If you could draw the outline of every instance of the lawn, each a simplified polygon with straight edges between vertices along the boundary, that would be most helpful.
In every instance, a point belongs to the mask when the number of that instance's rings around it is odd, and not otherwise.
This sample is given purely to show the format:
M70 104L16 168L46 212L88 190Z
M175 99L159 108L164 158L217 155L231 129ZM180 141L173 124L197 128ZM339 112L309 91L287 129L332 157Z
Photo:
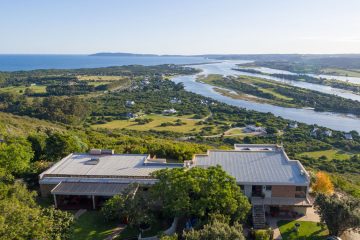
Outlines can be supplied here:
M154 120L150 122L145 124L139 124L134 121L136 120L116 120L103 124L99 124L93 125L94 128L119 129L125 128L134 130L143 131L147 131L152 129L159 131L169 131L185 133L195 133L199 132L202 128L208 125L197 125L195 124L201 120L195 119L190 119L191 116L180 116L182 117L174 116L166 116L154 114L149 114L151 115L146 115L141 118L148 118ZM159 126L163 123L169 122L174 123L179 119L186 124L179 126Z
M31 90L35 93L45 93L46 91L46 86L35 85L33 86L28 86L30 87L22 86L14 86L2 88L0 88L0 92L4 92L21 93L19 92L24 93L26 88L32 89Z
M350 70L334 68L323 68L325 69L321 69L321 71L323 74L336 75L344 76L355 77L360 77L360 70L358 69L354 70Z
M97 211L87 211L77 219L74 225L74 230L72 235L70 239L73 240L102 240L106 237L113 233L114 230L118 223L109 223L105 221L101 213Z
M306 156L317 159L323 156L326 156L328 160L336 159L341 160L349 160L351 156L350 154L339 151L335 149L331 149L329 150L318 151L310 152L306 152L299 154L300 157L304 157Z
M91 81L112 81L125 80L129 79L127 77L117 76L107 76L89 75L80 75L82 76L77 76L78 80Z
M325 239L326 236L328 236L328 231L326 227L322 228L319 223L306 221L292 221L282 220L278 222L278 224L282 237L282 239L287 240L316 240ZM296 223L299 223L300 225L298 232L294 232L294 227Z
M170 225L169 221L167 221L163 219L164 220L157 220L154 222L149 230L145 231L142 233L142 237L151 237L156 236L156 235L170 227ZM120 240L121 239L127 239L136 237L136 240L140 233L140 232L138 229L133 227L127 226L120 234L116 239Z

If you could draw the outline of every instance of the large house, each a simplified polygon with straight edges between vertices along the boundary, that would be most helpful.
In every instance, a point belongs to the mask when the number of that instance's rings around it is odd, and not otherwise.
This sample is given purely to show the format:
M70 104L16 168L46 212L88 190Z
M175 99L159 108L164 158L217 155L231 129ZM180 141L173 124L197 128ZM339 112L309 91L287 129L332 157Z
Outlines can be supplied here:
M275 145L257 145L235 144L234 150L210 150L205 154L201 154L195 155L190 166L205 167L220 165L227 172L235 178L237 183L245 195L249 198L253 208L253 219L255 227L262 228L265 224L265 213L273 216L282 214L291 215L305 215L308 207L311 207L311 203L308 198L308 193L310 181L309 175L299 161L295 160L290 160L281 146Z
M235 144L234 150L210 150L205 154L194 155L193 159L181 164L168 163L163 159L152 159L149 155L127 154L115 154L110 150L91 150L89 154L71 154L54 165L40 175L40 189L43 196L53 194L55 206L64 208L75 207L88 207L97 208L108 198L122 192L129 184L134 183L147 186L155 183L156 179L152 178L150 174L159 169L184 167L188 168L197 167L205 168L212 166L220 165L224 170L234 177L241 190L249 199L253 206L253 219L255 227L262 228L265 224L265 213L274 216L284 214L293 216L306 214L306 209L311 206L308 196L310 177L299 161L289 159L282 147L277 145L257 145Z
M101 206L104 201L112 196L119 194L131 184L136 183L143 185L151 185L156 181L149 175L154 171L166 168L183 167L183 164L166 163L165 159L151 159L149 155L131 154L116 154L111 150L92 149L89 154L71 154L66 157L41 174L39 179L41 195L44 196L53 195L55 207L64 208L91 208L95 209Z

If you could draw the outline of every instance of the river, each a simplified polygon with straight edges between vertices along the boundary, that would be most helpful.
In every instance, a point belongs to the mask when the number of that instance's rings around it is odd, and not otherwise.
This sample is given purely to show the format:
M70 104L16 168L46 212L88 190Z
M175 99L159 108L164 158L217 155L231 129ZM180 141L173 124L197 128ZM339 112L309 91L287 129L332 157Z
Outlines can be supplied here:
M244 75L241 73L232 69L238 64L246 61L225 61L220 63L204 64L191 66L202 70L202 72L195 75L174 77L172 80L177 83L182 82L187 90L204 96L209 97L224 103L244 108L261 112L270 112L277 116L292 120L309 124L315 124L336 130L347 131L355 130L360 133L360 119L354 116L325 112L317 112L309 109L289 108L274 106L269 104L259 103L244 100L236 99L222 95L214 90L212 86L204 83L196 82L197 75L217 74L226 75Z

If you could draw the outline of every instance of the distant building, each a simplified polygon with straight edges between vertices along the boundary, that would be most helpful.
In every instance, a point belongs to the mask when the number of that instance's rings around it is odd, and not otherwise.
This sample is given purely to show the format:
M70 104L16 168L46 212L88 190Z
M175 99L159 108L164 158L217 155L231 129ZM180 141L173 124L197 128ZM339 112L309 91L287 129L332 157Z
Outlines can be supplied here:
M135 103L135 102L131 100L128 100L125 102L125 106L127 107L131 107L136 104Z
M178 104L182 102L181 99L179 99L175 97L171 99L170 102L170 103L174 104Z
M344 136L346 140L353 140L352 134L350 133L345 133Z
M255 132L266 133L266 129L263 127L258 127L254 125L248 125L245 127L245 131L248 132Z
M330 130L325 130L324 133L326 136L331 137L332 135L332 131Z
M204 105L207 105L208 104L208 100L200 100L200 103Z
M298 128L298 123L296 122L292 122L289 124L289 128L294 129Z
M178 112L173 108L165 110L164 109L162 113L167 115L168 114L174 114Z
M318 133L318 131L319 129L315 127L311 130L310 135L310 136L317 137Z
M138 116L139 115L129 112L131 113L126 113L126 118L131 119L137 118Z

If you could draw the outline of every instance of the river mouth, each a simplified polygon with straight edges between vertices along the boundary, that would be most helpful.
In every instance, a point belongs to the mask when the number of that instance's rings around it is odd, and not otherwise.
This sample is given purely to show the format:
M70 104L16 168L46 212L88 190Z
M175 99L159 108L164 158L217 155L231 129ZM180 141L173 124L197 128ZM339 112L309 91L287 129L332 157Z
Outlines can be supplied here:
M232 69L238 64L248 63L250 61L222 61L224 62L190 66L201 70L201 73L188 76L179 76L172 78L172 81L178 83L182 82L186 90L192 92L205 96L230 105L266 113L269 112L277 116L283 117L283 118L308 124L315 124L337 130L347 132L353 130L360 132L360 119L355 116L328 112L317 112L311 109L295 108L282 107L240 99L236 99L223 95L214 89L214 86L201 82L196 81L199 75L218 74L226 76L231 75L244 75Z

